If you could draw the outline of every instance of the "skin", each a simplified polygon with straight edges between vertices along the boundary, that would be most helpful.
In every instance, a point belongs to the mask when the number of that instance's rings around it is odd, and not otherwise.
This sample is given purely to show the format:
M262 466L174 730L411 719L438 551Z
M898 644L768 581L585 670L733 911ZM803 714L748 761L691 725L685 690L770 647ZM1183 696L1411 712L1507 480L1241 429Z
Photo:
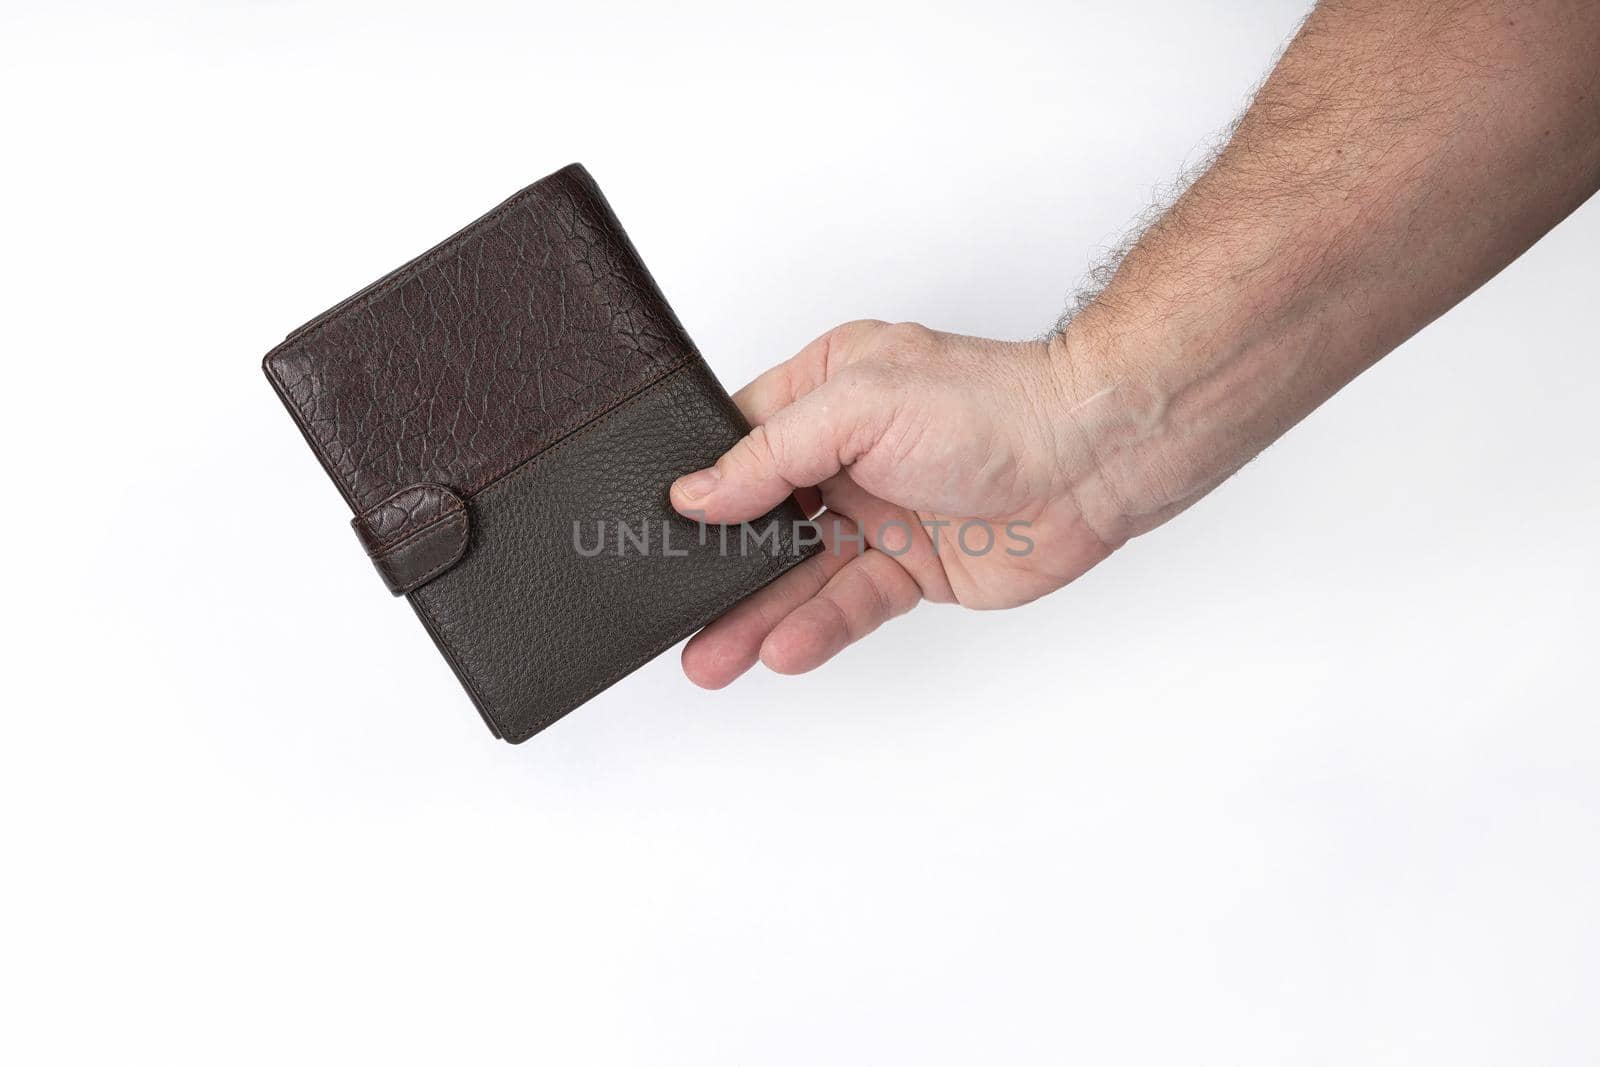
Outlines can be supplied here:
M719 524L755 519L792 493L814 512L820 501L826 550L696 634L682 652L685 674L702 687L721 688L759 661L781 674L808 671L924 599L989 610L1020 605L1063 587L1130 539L1167 521L1212 489L1349 381L1501 270L1600 188L1600 4L1590 0L1324 0L1310 15L1213 162L1117 263L1107 285L1046 341L1008 342L950 335L908 323L854 322L832 329L735 395L754 430L710 469L681 477L671 489L674 507ZM1035 548L1025 556L954 552L951 531L968 519L1024 523ZM946 520L938 552L922 524Z

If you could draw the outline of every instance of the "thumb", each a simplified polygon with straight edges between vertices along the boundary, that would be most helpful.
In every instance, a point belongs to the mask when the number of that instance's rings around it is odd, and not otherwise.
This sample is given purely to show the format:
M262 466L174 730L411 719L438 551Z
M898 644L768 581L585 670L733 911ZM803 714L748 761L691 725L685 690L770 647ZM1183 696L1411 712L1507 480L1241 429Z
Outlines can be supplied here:
M751 520L769 511L797 489L816 485L837 473L870 448L878 434L874 407L855 383L843 377L824 384L778 412L739 441L711 467L681 477L671 487L671 502L678 511L709 523L733 523Z

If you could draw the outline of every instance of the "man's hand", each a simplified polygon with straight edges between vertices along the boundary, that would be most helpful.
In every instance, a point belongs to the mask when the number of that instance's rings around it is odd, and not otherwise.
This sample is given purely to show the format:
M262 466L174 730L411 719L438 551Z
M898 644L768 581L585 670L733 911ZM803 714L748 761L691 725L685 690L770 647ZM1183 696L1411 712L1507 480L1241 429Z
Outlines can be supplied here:
M1600 2L1584 0L1325 0L1313 11L1212 165L1133 246L1106 287L1049 342L1007 343L941 335L915 326L856 323L834 330L752 384L737 399L756 430L708 472L692 473L673 486L673 505L717 523L755 518L793 491L819 487L823 503L865 532L869 550L826 553L793 571L690 640L684 670L702 686L723 686L759 659L783 673L808 670L922 598L988 608L1020 604L1057 588L1208 492L1351 379L1494 275L1600 187ZM972 519L1020 527L1034 545L1025 555L967 553L950 535ZM936 555L929 529L943 535Z
M1101 481L1091 445L1092 408L1117 392L1114 385L1086 387L1087 367L1069 367L1058 347L1044 342L1009 343L936 333L916 325L862 321L839 326L754 381L734 398L755 429L710 469L683 477L671 488L674 507L710 523L755 520L792 493L829 509L819 521L827 548L705 629L684 649L684 669L697 684L720 688L760 660L783 674L807 671L923 599L981 608L1015 607L1055 590L1103 559L1129 535L1116 492Z

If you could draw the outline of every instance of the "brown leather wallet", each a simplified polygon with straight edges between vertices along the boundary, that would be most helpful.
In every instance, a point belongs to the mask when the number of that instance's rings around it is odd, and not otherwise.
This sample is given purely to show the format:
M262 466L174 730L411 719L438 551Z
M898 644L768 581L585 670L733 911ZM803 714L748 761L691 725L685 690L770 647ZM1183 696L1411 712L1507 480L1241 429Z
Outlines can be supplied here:
M573 164L527 188L451 237L296 330L263 360L266 374L352 511L355 532L392 593L405 595L497 737L520 743L818 550L813 533L792 501L745 527L707 527L674 513L667 500L673 478L711 463L749 428L684 332L587 171Z

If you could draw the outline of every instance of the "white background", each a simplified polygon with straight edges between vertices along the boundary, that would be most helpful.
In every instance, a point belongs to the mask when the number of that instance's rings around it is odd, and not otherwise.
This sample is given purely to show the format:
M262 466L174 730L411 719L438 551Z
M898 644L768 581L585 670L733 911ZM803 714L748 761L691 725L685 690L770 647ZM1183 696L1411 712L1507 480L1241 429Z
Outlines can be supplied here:
M1600 204L1591 203L1503 275L1334 400L1213 496L1048 601L1003 615L924 607L808 678L753 675L720 694L696 691L666 655L520 749L492 741L409 610L384 592L347 527L344 508L258 371L259 358L284 332L545 173L575 159L590 166L711 365L733 387L834 323L867 315L1013 339L1044 331L1094 257L1235 111L1303 13L1299 2L774 5L7 3L0 18L6 475L0 1057L11 1063L1057 1064L1594 1063L1600 1036L1600 721L1596 714L1596 294L1600 292Z

